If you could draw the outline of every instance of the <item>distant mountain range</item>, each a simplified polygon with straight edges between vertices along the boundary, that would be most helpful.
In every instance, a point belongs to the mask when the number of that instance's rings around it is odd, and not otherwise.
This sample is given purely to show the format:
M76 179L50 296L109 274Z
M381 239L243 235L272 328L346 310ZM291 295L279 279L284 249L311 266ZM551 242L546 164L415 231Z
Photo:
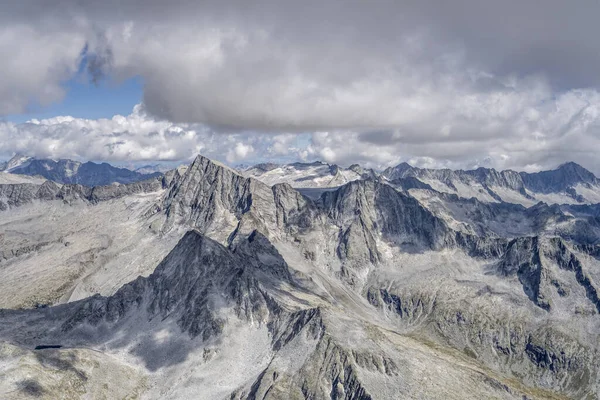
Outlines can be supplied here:
M514 203L530 206L538 202L571 204L584 203L600 203L600 181L589 171L574 162L568 162L553 170L534 173L516 172L511 170L501 171L485 168L480 168L473 170L427 169L415 168L406 163L385 170L381 175L386 180L392 182L399 182L407 178L415 178L440 192L456 194L460 197L467 198L476 198L481 201L488 202L505 202Z
M132 170L134 171L143 174L164 173L170 170L174 169L173 166L169 165L159 164L147 164L149 165L144 165L136 168Z
M65 159L56 160L46 159L38 159L21 155L16 155L8 161L0 165L0 170L14 174L41 177L62 184L79 184L87 186L92 186L107 185L113 183L127 184L144 180L162 175L162 172L156 172L132 171L128 169L115 167L107 163L82 162Z
M317 194L326 189L334 188L359 179L379 179L393 186L409 189L429 189L444 193L455 194L463 198L474 198L484 202L505 202L531 206L541 201L551 204L600 203L600 181L592 172L573 162L566 163L553 170L534 173L518 172L510 170L502 171L486 168L471 170L429 169L414 167L404 162L394 167L390 167L379 173L370 169L365 169L356 164L346 168L319 162L312 163L295 163L282 165L269 163L259 164L241 171L245 176L252 177L270 185L286 183L303 191L321 189Z
M328 188L337 187L355 180L377 176L373 170L364 169L357 164L352 165L348 168L343 168L336 165L332 165L319 161L309 163L302 163L300 162L282 165L271 163L262 163L245 169L241 172L246 176L256 178L270 185L281 183L288 183L296 188Z

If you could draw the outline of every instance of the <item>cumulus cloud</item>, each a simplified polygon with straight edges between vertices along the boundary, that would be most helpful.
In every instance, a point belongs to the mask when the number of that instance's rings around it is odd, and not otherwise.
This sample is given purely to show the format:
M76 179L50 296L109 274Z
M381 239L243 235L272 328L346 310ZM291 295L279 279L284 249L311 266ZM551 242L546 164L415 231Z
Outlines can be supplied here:
M0 54L4 54L0 67L0 115L23 112L29 108L40 106L45 106L62 99L65 93L61 83L76 73L80 59L80 52L85 43L84 37L61 31L59 27L37 27L26 25L4 25L0 24Z
M248 157L248 155L254 152L254 147L250 144L246 144L242 142L237 142L234 147L230 149L227 153L226 160L230 163L234 163L239 161L244 160Z
M41 120L32 120L22 124L6 122L0 123L0 153L6 157L15 152L26 154L42 158L72 158L86 160L127 161L179 161L188 160L199 153L221 160L229 159L229 152L233 150L231 162L244 160L251 152L253 147L246 142L256 139L248 135L234 134L223 137L205 126L194 124L176 124L163 120L158 120L148 115L142 105L137 105L129 116L117 115L110 119L102 119L94 120L69 117L58 117Z
M253 132L226 133L218 132L206 125L178 123L158 119L147 113L142 105L136 106L130 115L96 120L82 119L65 116L18 124L8 122L0 123L0 156L9 157L14 151L40 157L114 161L187 161L199 153L232 165L269 161L282 162L322 160L334 164L345 166L355 163L379 169L405 161L420 167L476 168L480 166L531 171L552 168L567 160L575 160L600 175L600 161L597 157L597 150L600 146L600 94L593 90L574 90L558 97L512 111L503 106L497 122L490 125L491 134L484 138L450 134L455 127L449 123L447 130L449 134L430 135L427 139L417 140L399 131L356 132L343 130L302 133L268 134Z
M586 1L578 6L560 0L536 1L420 0L363 2L359 1L215 1L163 0L49 1L34 0L6 5L0 18L0 52L14 56L0 66L0 114L20 112L33 105L59 101L64 94L61 83L76 74L81 61L86 61L93 80L106 76L118 80L141 75L144 82L143 108L128 116L102 120L55 119L20 125L6 123L1 125L2 152L19 151L44 155L114 160L184 159L197 151L231 163L265 160L319 159L342 164L360 162L378 168L405 160L423 166L471 167L482 165L503 168L530 169L551 167L572 158L599 172L600 165L592 151L597 148L600 70L599 25L594 21L600 10L599 2Z
M498 98L495 103L486 104L486 108L477 108L478 112L468 112L468 107L460 103L456 106L462 110L446 117L444 129L437 130L430 128L436 121L420 126L415 130L395 130L358 133L354 132L335 132L313 134L312 148L315 155L328 161L344 164L360 162L374 166L390 165L402 160L421 167L475 168L480 166L531 171L553 168L566 161L573 160L596 172L600 172L600 162L597 158L597 150L600 146L600 94L594 90L573 90L555 97L549 90L541 90L539 98L534 96L528 101L525 96L516 95L513 100ZM479 126L478 134L469 131L471 126Z

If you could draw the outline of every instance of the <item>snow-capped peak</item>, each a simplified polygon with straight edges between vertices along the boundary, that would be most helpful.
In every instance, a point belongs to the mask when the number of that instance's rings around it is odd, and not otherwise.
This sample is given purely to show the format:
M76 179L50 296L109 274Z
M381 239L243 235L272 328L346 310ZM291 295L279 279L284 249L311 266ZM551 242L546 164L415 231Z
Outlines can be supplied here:
M20 154L15 154L11 159L7 161L6 165L4 167L3 172L11 172L16 169L23 166L27 165L32 159L33 161L33 157L27 156Z

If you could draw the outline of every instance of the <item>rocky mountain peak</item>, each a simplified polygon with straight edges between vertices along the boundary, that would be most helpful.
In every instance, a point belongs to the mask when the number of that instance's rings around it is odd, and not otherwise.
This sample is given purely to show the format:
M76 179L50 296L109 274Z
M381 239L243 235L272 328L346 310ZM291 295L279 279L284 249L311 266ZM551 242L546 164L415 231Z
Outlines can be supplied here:
M600 305L599 288L584 267L580 259L561 238L553 237L549 238L535 236L516 238L509 242L506 251L499 261L498 267L501 274L508 276L516 275L523 286L524 293L537 305L541 308L548 311L564 302L564 298L571 295L570 291L580 287L579 292L585 295L586 299L582 303L589 301L589 305L600 313Z
M589 185L598 185L598 180L593 173L573 162L568 162L560 166L555 170L536 172L538 173L529 173L521 172L520 174L527 188L533 191L542 193L563 192L571 189L580 184Z
M414 168L406 162L402 162L394 167L390 167L384 170L382 174L385 177L390 180L400 179L406 177L407 172L412 170Z
M182 175L174 177L168 192L163 201L163 208L167 216L165 230L180 224L199 229L206 234L222 243L229 242L239 235L244 236L257 229L266 234L276 232L277 214L272 188L256 179L244 177L232 169L199 155Z
M28 156L18 153L16 153L16 154L3 164L3 166L2 170L9 172L11 172L19 167L27 165L32 159L33 161L33 157Z
M587 205L549 205L559 194L533 199L529 207L505 202L491 191L516 197L525 184L519 173L483 168L470 171L433 170L399 166L406 174L392 180L356 178L358 168L336 168L336 187L321 188L320 197L308 198L288 183L266 184L199 155L187 169L178 169L152 181L95 187L47 182L43 184L0 185L0 208L29 203L31 207L10 215L1 236L0 262L9 279L0 290L13 284L35 286L25 282L37 274L54 279L56 263L67 263L76 270L93 258L94 264L62 287L101 295L72 297L68 303L45 308L35 293L29 310L0 310L0 338L21 352L8 363L39 379L45 391L57 380L46 380L47 373L62 373L46 366L33 374L20 355L75 354L87 364L86 351L124 363L143 374L156 398L192 398L218 386L219 398L343 398L445 398L453 394L461 398L584 398L598 394L598 339L600 236L599 207ZM334 172L328 164L295 169L289 166L274 169L274 174L288 173L318 184ZM165 244L162 252L150 253L153 268L157 257L163 260L155 269L138 269L141 252ZM572 164L553 172L570 179L587 179L585 173ZM60 230L60 239L46 240L50 229ZM114 245L135 231L136 236L120 248ZM102 233L102 248L90 250ZM63 349L32 348L57 343ZM64 200L42 205L41 200ZM218 383L212 376L227 375ZM166 232L157 235L163 221ZM552 174L539 179L551 182Z
M337 256L342 261L344 278L352 285L362 285L361 277L370 266L381 261L381 253L377 242L381 239L396 246L419 251L440 248L446 244L448 237L448 230L444 222L422 207L416 199L398 191L388 185L373 179L350 182L335 191L324 193L321 198L319 204L325 214L339 229L339 236L337 244Z
M353 171L359 174L362 174L363 172L363 167L358 164L353 164L349 166L348 169Z
M123 287L110 297L93 297L74 305L77 309L69 319L62 324L62 332L68 332L79 329L86 323L96 326L103 324L112 325L122 323L129 318L138 318L141 312L149 320L156 318L176 320L181 329L189 333L191 337L201 336L205 340L220 333L225 322L215 304L234 306L240 317L266 321L272 306L271 300L264 294L264 287L277 286L283 283L293 284L287 264L265 236L256 231L232 250L194 230L187 232L151 275L145 279L141 277Z
M596 181L597 179L593 173L580 165L574 162L568 162L558 166L557 170L562 172L565 176L565 178L574 181L578 181L591 183Z

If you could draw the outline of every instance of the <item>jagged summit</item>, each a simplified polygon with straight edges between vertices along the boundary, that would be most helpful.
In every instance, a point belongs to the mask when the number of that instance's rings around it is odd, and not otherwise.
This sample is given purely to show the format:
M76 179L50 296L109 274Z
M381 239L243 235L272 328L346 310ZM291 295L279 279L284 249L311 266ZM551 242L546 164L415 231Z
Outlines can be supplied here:
M499 171L492 168L481 167L474 170L427 169L413 167L406 163L402 163L395 167L391 167L382 172L382 176L391 181L409 178L415 178L428 185L433 189L442 192L455 194L467 198L474 197L487 202L506 202L517 203L529 206L541 201L552 203L592 203L600 201L600 183L593 174L575 163L565 163L553 171L544 171L536 173L515 172L511 170Z
M148 320L170 318L193 337L201 335L205 340L220 333L224 322L211 305L221 301L236 308L237 315L247 318L267 318L269 303L261 288L273 285L292 284L291 275L285 262L268 240L258 232L254 232L233 251L195 230L187 232L174 248L148 278L140 278L122 288L112 296L105 298L95 297L76 305L77 311L62 325L61 330L67 332L75 330L84 323L95 325L104 324L124 324L126 318L137 318L140 312L145 313Z
M283 165L271 163L262 163L238 172L216 161L209 162L247 177L254 178L270 186L280 183L287 183L296 188L303 189L308 196L316 198L324 191L339 187L349 182L362 179L385 179L401 190L425 189L454 194L464 198L473 197L485 202L507 202L531 206L541 201L551 204L579 204L600 202L600 181L589 171L574 162L565 163L554 170L534 173L517 172L510 170L503 171L482 167L472 170L431 169L413 167L405 162L386 169L381 174L356 164L346 168L317 161L310 163L295 163ZM40 160L24 157L14 156L27 161L15 167L14 173L40 176L58 183L79 184L86 186L97 186L112 183L126 183L142 180L153 175L143 175L136 172L112 167L108 164L82 163L69 160ZM35 183L34 180L14 179L6 179L1 183ZM175 171L169 171L165 173L170 181ZM197 156L192 164L200 162Z
M250 177L245 177L233 170L199 155L184 173L174 177L168 190L163 199L161 208L166 215L165 232L182 224L197 229L222 243L231 243L239 237L245 237L256 230L271 238L282 236L291 221L296 221L310 202L289 186L276 185L271 187L260 181Z
M545 193L549 193L562 191L573 190L579 185L592 185L597 186L599 182L593 173L573 162L569 162L559 166L557 169L549 171L543 171L535 173L520 173L526 186L531 190Z
M354 181L333 192L328 192L323 195L322 200L323 205L329 217L343 225L347 225L352 220L350 227L357 222L374 236L378 234L375 229L390 240L403 244L422 245L433 248L440 246L446 233L445 224L430 212L421 206L417 200L375 180Z
M18 153L17 153L7 161L3 163L0 163L0 171L11 172L16 169L20 167L26 166L34 158Z
M50 349L58 356L78 349L100 348L99 354L139 360L137 371L143 368L151 374L150 397L189 398L201 388L219 398L252 399L259 395L266 399L286 398L291 395L300 398L385 398L423 393L425 398L438 398L448 392L457 393L465 379L471 383L465 398L499 397L514 398L530 397L534 391L482 369L476 362L452 353L442 353L431 346L393 332L374 316L366 318L374 309L349 293L341 292L336 302L346 302L347 310L318 297L307 297L306 288L296 288L285 261L265 237L256 231L232 250L194 231L186 233L177 245L149 277L135 280L110 297L97 296L61 307L6 313L0 311L0 318L11 323L0 325L0 337L18 345L36 346L40 340L64 349ZM71 378L74 382L82 382L80 390L89 391L86 381L98 378L92 371L91 376L78 374ZM423 389L422 382L413 376L416 368L434 384ZM78 357L72 357L68 363L52 364L66 366L66 371L78 370ZM40 390L49 391L51 386L44 381ZM79 350L79 357L87 357L86 353ZM95 366L107 362L102 358ZM43 334L32 334L42 328Z
M578 171L582 172L586 174L591 174L591 172L575 162L571 161L563 163L556 168L558 170L571 170Z
M413 169L411 165L406 162L403 162L393 167L389 167L383 171L382 175L391 180L392 180L404 177L404 176L408 170L409 171Z
M243 216L248 215L244 220L254 219L257 224L262 224L263 233L268 231L268 226L275 223L272 191L270 187L252 178L245 178L232 169L199 155L183 174L174 178L168 192L163 201L163 208L167 216L167 228L182 223L200 229L205 233L210 232L227 232L227 237L243 225ZM221 241L227 239L221 236Z
M459 173L476 174L500 174L504 172L510 172L522 174L537 174L535 173L519 172L511 170L505 170L499 171L493 168L482 167L482 166L469 170L453 170L446 168L421 168L413 166L407 162L402 162L395 166L387 168L384 172L385 175L393 173L400 173L411 170L432 171L451 171ZM554 170L546 171L541 171L541 172L564 171L573 171L585 176L594 175L590 171L573 161L569 161L559 165Z

